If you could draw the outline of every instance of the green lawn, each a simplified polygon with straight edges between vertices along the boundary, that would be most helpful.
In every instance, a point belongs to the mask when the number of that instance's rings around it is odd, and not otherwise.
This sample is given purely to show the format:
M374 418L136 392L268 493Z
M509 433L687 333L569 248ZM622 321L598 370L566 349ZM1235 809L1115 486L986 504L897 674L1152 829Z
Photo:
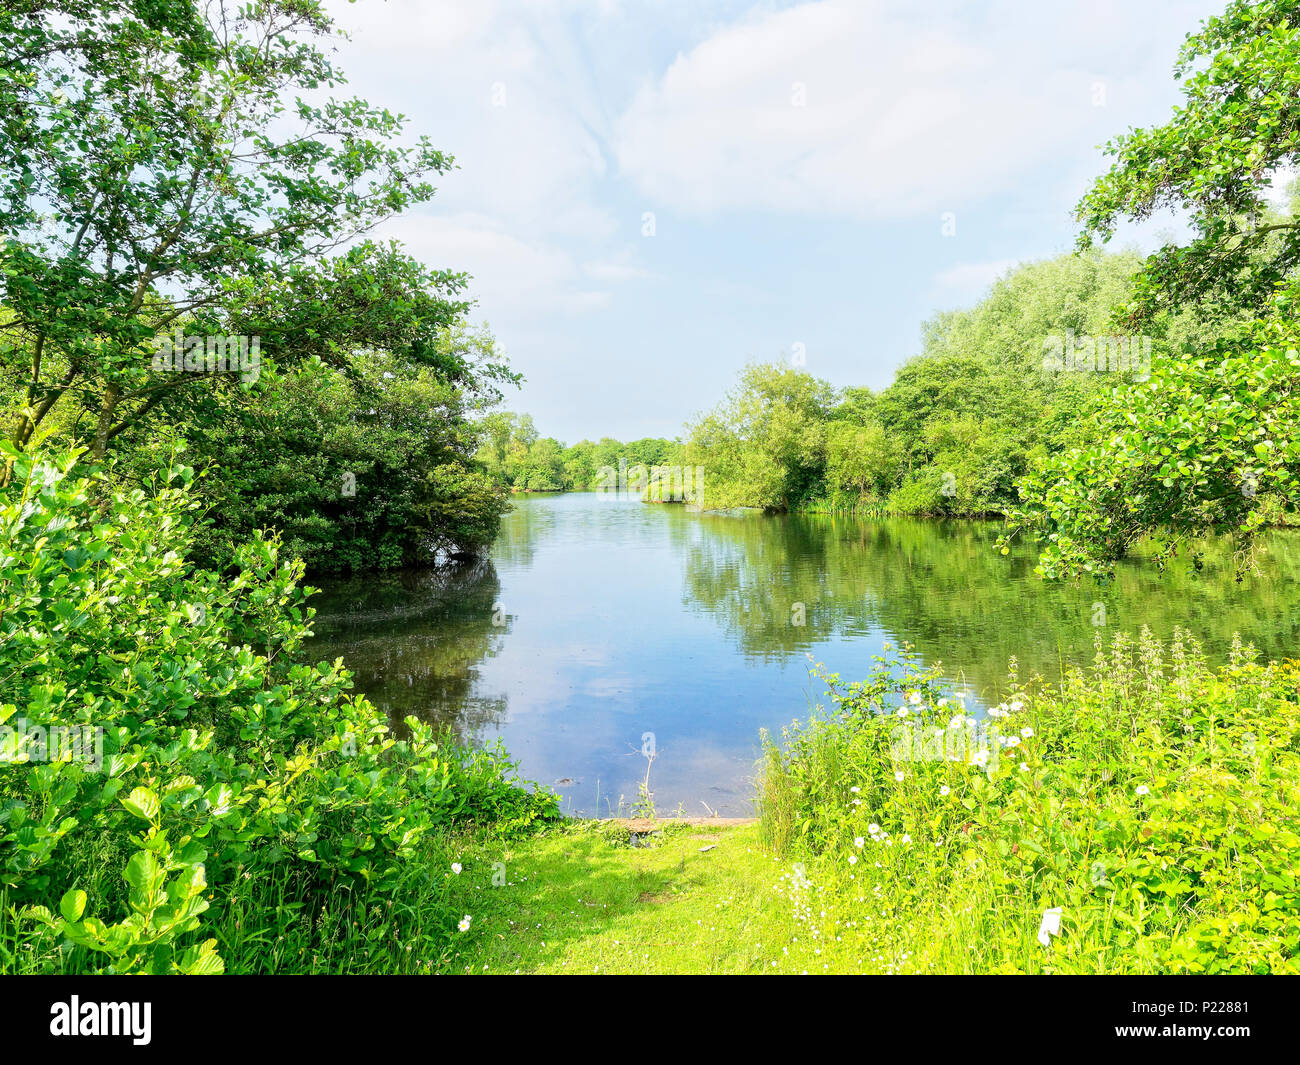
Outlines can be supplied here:
M451 972L696 973L860 971L865 937L852 936L836 941L833 918L818 919L817 935L810 933L808 919L795 914L784 885L794 866L761 854L754 825L719 829L671 826L647 846L628 846L627 833L606 825L580 822L512 845L472 844L461 859L464 868L453 896L473 922L452 950ZM494 863L504 863L504 883L493 887Z

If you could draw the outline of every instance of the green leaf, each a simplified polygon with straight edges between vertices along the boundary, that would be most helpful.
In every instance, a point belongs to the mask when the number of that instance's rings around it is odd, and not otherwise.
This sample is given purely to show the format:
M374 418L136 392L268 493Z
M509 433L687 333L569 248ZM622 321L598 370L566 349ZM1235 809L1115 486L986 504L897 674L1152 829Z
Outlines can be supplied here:
M70 923L79 921L84 913L87 901L87 894L81 889L71 889L64 894L60 902L60 911L63 917Z
M142 787L136 787L122 802L123 807L130 813L144 820L152 822L157 818L161 808L160 800L156 793L150 789Z

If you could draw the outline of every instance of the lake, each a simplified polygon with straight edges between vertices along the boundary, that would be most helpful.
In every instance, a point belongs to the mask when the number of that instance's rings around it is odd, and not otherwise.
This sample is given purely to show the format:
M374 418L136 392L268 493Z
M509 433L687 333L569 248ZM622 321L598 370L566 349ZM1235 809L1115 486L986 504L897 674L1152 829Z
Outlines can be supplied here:
M886 646L907 643L977 701L998 698L1013 654L1022 674L1056 678L1064 664L1090 662L1096 636L1147 626L1166 639L1179 626L1191 631L1213 658L1223 658L1236 632L1269 657L1296 656L1300 647L1300 533L1276 531L1265 538L1255 574L1237 584L1227 543L1206 544L1205 569L1198 577L1126 563L1112 584L1046 585L1033 575L1033 551L996 552L1000 523L817 515L711 514L599 493L516 497L489 560L420 573L321 582L313 656L345 659L362 691L397 721L410 714L445 726L470 743L501 739L527 778L554 788L574 816L607 816L633 803L646 767L642 737L651 732L656 753L650 784L660 813L749 815L760 728L777 732L820 700L825 687L809 676L809 655L849 681L866 676Z

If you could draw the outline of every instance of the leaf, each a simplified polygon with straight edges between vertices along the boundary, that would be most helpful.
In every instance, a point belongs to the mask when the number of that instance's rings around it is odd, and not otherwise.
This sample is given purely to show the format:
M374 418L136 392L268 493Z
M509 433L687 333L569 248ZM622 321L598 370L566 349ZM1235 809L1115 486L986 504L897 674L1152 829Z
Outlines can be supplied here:
M130 813L146 821L154 821L160 812L161 806L159 798L155 792L150 789L142 787L136 787L122 802L123 807Z
M60 911L63 917L70 923L79 921L84 913L87 902L87 895L85 891L78 889L71 889L64 894L60 902Z
M132 904L142 909L150 908L164 874L162 867L152 852L147 850L135 852L128 862L123 875L132 890Z

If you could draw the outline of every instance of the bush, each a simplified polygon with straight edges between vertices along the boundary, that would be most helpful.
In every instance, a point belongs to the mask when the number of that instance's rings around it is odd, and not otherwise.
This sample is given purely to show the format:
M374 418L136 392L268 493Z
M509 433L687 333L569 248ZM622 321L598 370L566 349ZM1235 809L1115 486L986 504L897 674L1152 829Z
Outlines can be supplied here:
M554 797L520 792L502 778L510 768L496 751L469 757L443 748L419 721L407 719L408 739L396 740L379 711L363 697L350 694L351 677L340 661L308 665L297 660L313 614L299 585L303 563L281 561L277 541L257 535L237 551L237 571L229 580L193 567L186 559L192 518L191 470L170 466L152 491L112 492L101 476L78 467L77 453L27 455L3 443L11 475L0 496L0 735L6 739L0 771L0 884L14 918L26 914L6 951L48 949L52 938L63 940L82 971L215 972L223 967L215 939L199 939L205 911L219 907L237 878L294 883L308 896L328 881L353 880L359 892L384 891L404 881L434 828L484 819L473 804L487 799L486 813L520 826L554 813ZM63 729L89 730L103 742L100 763L48 742ZM121 868L121 881L101 871Z
M945 971L1300 972L1300 892L1294 855L1300 840L1300 669L1294 664L1258 664L1238 645L1226 667L1208 669L1195 644L1180 634L1166 650L1144 632L1137 648L1121 634L1107 650L1099 644L1092 672L1072 671L1058 687L1011 682L1011 697L977 727L959 698L941 693L937 675L908 658L883 660L869 681L846 686L825 674L835 711L787 731L784 749L767 740L761 783L761 828L777 853L806 855L822 861L850 918L866 924L883 915L896 918L879 926L881 950L901 968ZM1044 911L1062 909L1061 933L1045 947L1036 938Z

